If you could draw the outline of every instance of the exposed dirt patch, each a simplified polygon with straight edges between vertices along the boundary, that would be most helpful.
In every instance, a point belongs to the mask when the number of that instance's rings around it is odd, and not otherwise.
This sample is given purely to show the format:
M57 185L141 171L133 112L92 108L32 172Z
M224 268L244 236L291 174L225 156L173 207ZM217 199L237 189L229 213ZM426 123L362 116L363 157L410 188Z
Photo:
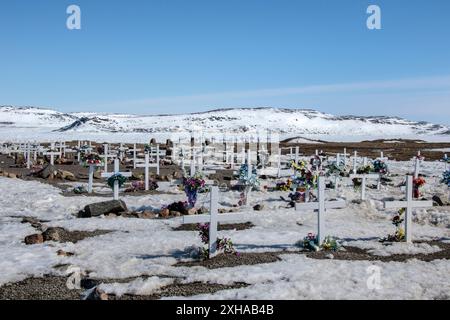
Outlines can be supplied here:
M0 300L80 300L83 290L71 290L66 286L67 278L54 276L45 276L42 278L28 278L22 281L14 283L10 283L0 287Z
M428 242L421 242L431 245L439 246L442 250L434 253L406 254L395 254L388 256L379 256L368 253L368 250L349 246L344 247L346 251L329 252L331 251L307 252L307 257L315 259L329 259L329 254L333 254L333 259L338 260L343 260L358 261L363 260L370 261L393 262L405 262L411 259L415 259L427 262L442 259L450 259L450 243L445 243L437 241L430 241Z
M233 267L243 265L251 265L267 263L271 263L282 260L279 256L281 254L288 254L294 252L286 251L278 251L276 252L250 253L226 254L220 254L210 259L183 262L179 262L174 266L179 267L186 267L201 266L210 269L214 269L228 267Z
M117 297L113 295L108 295L108 300L152 300L159 299L163 297L182 296L187 297L202 294L212 294L222 290L242 288L249 285L245 283L235 283L230 285L226 285L211 283L193 282L195 283L180 284L182 283L174 284L161 288L156 294L146 296L144 295L124 295L120 297Z
M83 279L81 282L81 289L71 290L67 288L67 277L51 276L47 275L41 278L32 277L19 282L6 284L0 287L0 300L81 300L86 291L102 283L127 283L140 277L114 280L112 279L99 280ZM236 283L229 285L224 285L212 283L195 282L186 284L177 282L160 289L152 295L132 295L128 294L118 297L112 294L108 295L108 300L156 300L163 297L182 296L186 297L201 294L211 294L221 290L241 288L248 286L246 283Z
M287 141L280 143L280 146L284 148L299 146L301 151L306 155L310 155L315 154L315 150L321 150L326 154L330 154L343 153L344 148L346 148L349 155L353 153L354 150L357 150L359 156L366 157L375 158L380 156L380 151L384 151L384 156L401 161L407 161L416 155L419 150L421 151L421 155L424 156L426 161L437 160L441 160L446 152L438 151L428 151L428 149L437 149L450 147L450 143L433 143L414 140L396 139L394 140L380 140L356 142L325 142L306 144L302 144L290 143ZM289 150L283 150L283 154L289 153Z
M84 231L69 231L64 229L64 230L60 232L60 241L58 241L62 243L69 242L76 243L87 238L95 237L113 232L112 230L106 230Z
M219 231L232 230L246 230L254 227L254 225L250 222L246 222L244 223L224 224L218 224L218 229ZM177 231L198 231L197 224L183 224L178 227L174 228L172 228L172 230Z

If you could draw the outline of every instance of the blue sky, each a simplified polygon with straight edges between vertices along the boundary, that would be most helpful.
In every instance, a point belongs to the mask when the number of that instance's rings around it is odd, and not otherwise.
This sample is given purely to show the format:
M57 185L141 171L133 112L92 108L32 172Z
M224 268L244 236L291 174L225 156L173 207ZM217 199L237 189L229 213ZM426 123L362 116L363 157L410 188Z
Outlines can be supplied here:
M311 108L335 114L391 115L450 124L450 1L446 0L340 0L291 0L126 0L42 0L36 1L16 0L0 2L0 104L50 107L63 111L88 111L148 114L191 112L224 107L261 107ZM71 4L79 5L82 12L82 30L66 29L66 8ZM380 5L382 14L382 31L366 29L367 7L371 4Z

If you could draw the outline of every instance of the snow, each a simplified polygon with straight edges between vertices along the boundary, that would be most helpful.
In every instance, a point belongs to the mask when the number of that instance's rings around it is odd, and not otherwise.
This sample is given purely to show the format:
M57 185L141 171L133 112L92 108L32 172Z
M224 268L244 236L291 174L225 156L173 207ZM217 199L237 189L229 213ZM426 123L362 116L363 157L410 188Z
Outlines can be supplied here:
M32 108L24 108L0 107L0 136L2 141L28 141L91 140L99 142L107 141L111 143L124 142L148 142L151 137L163 142L169 138L175 141L190 135L189 131L202 132L207 136L213 136L221 140L224 134L230 139L246 135L253 138L257 136L266 137L268 131L278 135L281 140L302 136L302 144L309 139L347 142L386 138L420 139L428 141L450 141L449 130L446 126L415 122L397 118L381 117L339 117L311 110L263 108L255 109L230 109L191 114L171 115L140 115L85 113L62 113L51 110ZM56 131L74 124L78 119L79 125L65 131Z
M78 267L92 277L103 279L125 279L136 277L123 283L102 284L101 288L107 292L118 294L152 294L177 279L183 283L198 282L227 284L246 282L248 287L189 297L198 299L450 299L450 264L447 259L425 262L414 259L403 262L318 260L294 253L281 255L281 261L256 265L249 265L211 270L201 267L175 267L176 261L190 261L193 248L202 245L197 232L171 230L181 224L181 218L166 220L154 220L100 217L84 219L77 219L75 214L87 204L110 198L85 196L65 197L59 188L38 182L0 177L0 268L0 285L43 274L62 274L55 266L62 264ZM366 249L374 255L435 253L441 249L425 243L383 245L377 240L396 230L390 221L395 210L383 210L383 199L401 199L404 193L397 187L385 186L380 190L367 189L368 200L360 204L351 202L359 198L359 192L348 185L350 180L343 180L344 185L339 191L327 190L327 198L341 198L347 201L346 209L327 210L325 220L327 234L336 237L348 245ZM296 211L280 200L280 196L286 197L286 192L254 191L251 198L252 204L261 203L266 207L257 213L251 207L238 210L244 215L243 222L250 221L256 226L246 230L219 231L219 236L231 237L238 252L266 252L283 250L298 251L297 242L310 232L316 232L317 213ZM37 232L30 225L21 223L21 216L32 216L47 221L45 225L62 227L72 230L112 230L107 234L85 239L74 244L50 242L29 246L23 243L24 236ZM413 216L413 240L450 239L450 211L447 207L416 210ZM121 198L131 210L158 208L171 202L185 199L184 193L168 183L161 183L161 189L168 193L157 195L131 196L121 193ZM448 197L448 187L439 182L443 167L443 163L426 161L420 166L428 181L423 191L426 195L437 194L444 200ZM388 161L391 171L399 175L393 177L393 184L398 186L404 179L404 174L413 170L412 161ZM367 285L371 265L380 267L382 290L370 290ZM239 192L220 192L219 207L227 207L238 202ZM96 192L113 193L101 183L95 183ZM208 205L208 196L200 193L197 206ZM56 253L59 249L76 254L69 257L60 257ZM65 184L69 189L73 184Z

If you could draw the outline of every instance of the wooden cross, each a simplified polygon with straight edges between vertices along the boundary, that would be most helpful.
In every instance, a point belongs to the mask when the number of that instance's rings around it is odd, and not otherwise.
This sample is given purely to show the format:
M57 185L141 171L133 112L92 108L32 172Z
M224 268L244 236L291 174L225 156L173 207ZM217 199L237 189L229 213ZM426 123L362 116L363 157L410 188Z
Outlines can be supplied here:
M115 159L114 162L114 172L109 172L111 173L105 172L100 175L104 178L109 178L114 175L116 174L120 174L124 176L125 177L131 177L133 173L129 172L120 172L119 163L119 159ZM114 193L114 200L119 200L119 182L116 180L114 183L113 189Z
M120 160L122 161L126 152L128 149L128 148L123 146L123 143L120 143L120 145L118 149L118 155Z
M149 189L149 169L150 165L149 161L149 153L145 153L145 156L144 163L141 163L135 164L135 167L143 167L144 169L144 170L145 190L148 191Z
M380 151L380 157L378 159L382 161L387 161L388 159L388 157L384 157L384 152L382 151Z
M426 208L434 206L432 201L413 201L413 178L411 175L407 175L406 194L406 201L384 201L384 209L401 208L406 208L405 213L405 234L406 242L411 243L412 241L412 212L414 208Z
M101 166L101 164L88 164L89 168L88 179L88 193L92 193L93 191L93 183L94 173L96 169L96 168Z
M357 172L357 152L355 149L354 153L353 162L353 173L356 174Z
M129 151L133 152L133 168L136 169L137 153L139 151L140 151L142 150L137 148L137 144L135 143L134 142L133 148L128 150Z
M104 144L104 155L100 156L103 158L104 158L104 172L107 173L108 171L108 158L114 158L117 156L108 154L108 144Z
M365 190L366 188L366 179L375 179L378 181L377 184L377 189L381 188L380 187L381 181L380 182L381 177L380 174L351 174L350 177L350 179L362 179L361 188L361 200L366 200Z
M325 230L324 215L327 209L345 208L346 202L342 200L332 201L325 201L325 177L319 175L318 182L318 202L295 203L295 210L318 210L318 227L317 231L318 243L320 245L322 244L325 237Z
M209 257L211 258L217 255L217 231L219 222L225 222L229 221L238 220L242 218L242 214L218 214L218 186L212 186L210 193L210 211L209 215L203 215L183 216L183 224L200 223L209 223L209 241L208 245L209 249Z
M50 164L53 165L54 165L54 157L55 155L60 157L61 155L61 151L54 151L55 145L54 143L51 143L50 151L47 151L42 154L46 155L50 155Z
M417 179L419 175L420 169L420 163L422 159L421 154L420 156L420 151L418 151L418 153L416 157L415 158L414 176L415 179Z

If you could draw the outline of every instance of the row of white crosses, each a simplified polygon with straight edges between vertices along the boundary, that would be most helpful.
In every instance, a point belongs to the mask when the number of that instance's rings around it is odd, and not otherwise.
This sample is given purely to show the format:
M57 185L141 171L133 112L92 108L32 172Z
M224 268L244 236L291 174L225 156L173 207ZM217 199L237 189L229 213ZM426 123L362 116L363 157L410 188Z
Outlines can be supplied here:
M209 223L209 240L208 245L210 258L214 257L217 253L217 237L218 223L223 222L236 221L242 219L243 214L218 214L218 187L212 186L210 193L210 215L183 216L182 224L203 223ZM320 176L318 180L318 202L296 203L295 210L312 210L317 211L317 235L318 245L323 244L326 235L325 216L327 209L338 209L345 208L346 202L342 200L326 201L325 196L325 177ZM412 210L415 208L425 208L433 206L431 201L413 201L412 196L412 176L407 176L406 201L399 201L385 202L385 208L406 208L405 227L406 243L412 243Z
M324 215L327 209L331 209L344 208L346 204L344 200L329 201L325 201L325 179L323 176L319 176L318 181L318 202L296 203L295 208L297 210L318 210L318 229L317 233L319 245L322 244L326 234L325 229ZM411 243L412 241L412 213L414 208L428 208L433 206L433 201L413 201L413 177L410 175L407 176L406 195L406 201L384 201L384 209L401 208L405 208L405 238L406 242Z

